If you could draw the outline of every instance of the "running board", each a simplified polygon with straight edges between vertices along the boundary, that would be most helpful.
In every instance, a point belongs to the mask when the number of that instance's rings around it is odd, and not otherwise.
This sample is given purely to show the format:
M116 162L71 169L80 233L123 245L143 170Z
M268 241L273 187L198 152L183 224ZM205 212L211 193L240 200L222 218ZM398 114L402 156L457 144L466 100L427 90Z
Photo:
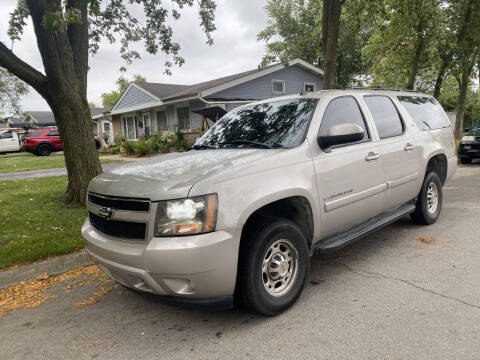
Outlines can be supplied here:
M330 252L338 250L366 236L371 233L384 227L413 212L416 207L414 203L408 203L395 210L378 216L371 219L344 232L332 235L316 243L311 247L310 252L311 255L316 252Z

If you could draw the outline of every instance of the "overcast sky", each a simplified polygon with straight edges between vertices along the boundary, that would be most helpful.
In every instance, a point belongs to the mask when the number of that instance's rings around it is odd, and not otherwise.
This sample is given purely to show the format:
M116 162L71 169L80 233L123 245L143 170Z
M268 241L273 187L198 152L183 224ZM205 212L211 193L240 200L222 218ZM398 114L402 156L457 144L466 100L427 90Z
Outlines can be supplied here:
M174 38L182 47L181 54L187 62L180 68L174 67L172 76L163 75L165 55L161 54L154 56L142 52L142 59L135 61L133 65L127 67L126 77L135 74L140 74L146 77L147 81L183 84L191 84L255 68L260 63L264 50L264 44L256 40L256 36L265 26L266 21L264 7L267 0L217 0L216 21L217 30L213 33L214 45L210 47L205 43L206 39L199 26L198 14L195 7L183 10L181 19L174 23ZM88 100L101 107L101 94L112 89L117 78L122 74L118 69L126 63L119 57L118 46L105 43L97 55L90 58L90 70L88 76ZM13 49L16 55L43 73L43 66L37 47L32 25L28 24L21 42L15 43ZM3 0L0 4L0 14L4 17L4 21L0 22L0 41L10 44L7 34L8 23L5 19L15 6L17 0ZM32 89L22 100L23 110L49 110L48 104ZM166 6L171 6L171 1L165 1Z

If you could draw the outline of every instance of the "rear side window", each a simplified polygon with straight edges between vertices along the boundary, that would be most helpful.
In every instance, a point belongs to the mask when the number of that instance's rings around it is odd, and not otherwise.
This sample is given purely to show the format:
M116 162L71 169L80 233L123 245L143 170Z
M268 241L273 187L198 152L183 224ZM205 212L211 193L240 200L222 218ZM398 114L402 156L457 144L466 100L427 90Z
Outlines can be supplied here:
M6 139L13 138L13 134L10 132L3 132L5 133L0 133L0 139Z
M327 135L328 129L336 125L347 123L351 123L359 125L364 131L364 137L362 141L369 140L369 134L365 123L364 118L356 101L352 96L346 96L333 99L328 105L323 117L318 135L323 136Z
M381 140L382 139L402 135L404 131L404 126L395 106L390 98L383 96L365 96L364 99L371 113Z
M48 134L48 136L59 136L59 132L56 130L51 130Z
M398 98L402 104L414 120L419 128L425 131L449 127L451 126L447 116L439 103L434 98L422 96L399 96Z
M24 135L24 137L38 137L43 135L43 132L41 131L39 132L29 132Z

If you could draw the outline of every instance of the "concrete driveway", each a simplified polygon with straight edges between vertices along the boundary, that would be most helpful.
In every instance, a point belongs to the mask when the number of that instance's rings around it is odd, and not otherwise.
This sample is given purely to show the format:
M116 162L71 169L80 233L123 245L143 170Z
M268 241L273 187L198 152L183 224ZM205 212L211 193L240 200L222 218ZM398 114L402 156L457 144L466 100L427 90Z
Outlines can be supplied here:
M44 292L51 297L38 307L13 311L0 318L0 358L9 359L301 359L480 359L480 165L460 167L455 177L444 189L444 206L441 218L435 225L427 227L413 225L407 218L337 253L326 256L316 256L312 259L309 285L296 305L284 314L273 318L261 317L242 310L211 311L179 308L152 296L140 295L110 283L101 277L80 277L58 282Z

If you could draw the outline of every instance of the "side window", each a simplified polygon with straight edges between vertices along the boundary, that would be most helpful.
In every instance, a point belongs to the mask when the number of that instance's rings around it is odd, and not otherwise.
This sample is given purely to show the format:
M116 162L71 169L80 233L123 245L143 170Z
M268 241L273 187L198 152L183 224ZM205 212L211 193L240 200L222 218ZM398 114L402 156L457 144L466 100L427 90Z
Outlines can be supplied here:
M396 108L391 99L385 96L365 96L364 99L370 111L379 134L380 139L382 139L402 135L405 130L401 119Z
M367 141L370 137L364 119L356 100L350 96L346 96L342 97L336 98L329 103L323 116L319 131L319 135L327 135L328 129L336 125L347 123L352 123L360 126L364 131L364 138L360 141Z
M59 132L56 130L51 130L50 132L49 130L48 136L59 136Z
M0 133L0 138L3 139L8 139L13 138L13 134L10 132L5 132L1 134Z
M419 128L424 131L437 129L451 127L450 123L446 114L440 104L433 98L425 96L399 96L398 98L402 104L414 120Z

